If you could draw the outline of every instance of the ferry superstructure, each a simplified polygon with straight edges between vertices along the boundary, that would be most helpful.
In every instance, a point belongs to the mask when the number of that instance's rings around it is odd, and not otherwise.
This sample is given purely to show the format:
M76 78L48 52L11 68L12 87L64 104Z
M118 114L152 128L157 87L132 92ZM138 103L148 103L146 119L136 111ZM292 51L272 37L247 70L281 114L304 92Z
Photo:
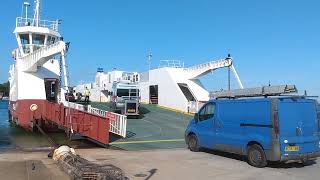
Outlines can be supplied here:
M108 144L109 132L125 137L126 117L114 113L110 113L96 109L68 102L65 98L65 94L69 91L68 75L65 57L69 47L69 43L65 42L59 31L60 20L50 21L40 19L40 0L35 0L34 16L29 19L27 10L30 5L29 3L24 3L26 11L26 17L16 17L16 25L14 33L19 47L12 52L15 63L10 66L9 75L10 89L9 106L11 119L26 130L32 131L40 127L45 128L62 128L70 135L75 133L80 134L102 144Z
M146 72L127 72L115 70L108 72L104 72L102 68L98 68L95 81L94 83L76 85L75 91L82 93L86 87L89 88L92 93L92 98L90 97L92 101L101 102L106 102L111 101L112 87L113 84L119 81L125 80L132 84L137 84L139 88L141 102L145 104L156 104L162 107L182 112L195 113L202 107L202 105L210 99L209 92L200 81L200 78L219 69L224 68L228 68L228 84L230 89L230 77L232 72L239 88L242 89L244 88L239 76L235 68L232 57L229 53L228 56L218 60L214 60L201 64L196 65L189 67L185 67L181 61L177 60L161 60L158 68L150 69Z

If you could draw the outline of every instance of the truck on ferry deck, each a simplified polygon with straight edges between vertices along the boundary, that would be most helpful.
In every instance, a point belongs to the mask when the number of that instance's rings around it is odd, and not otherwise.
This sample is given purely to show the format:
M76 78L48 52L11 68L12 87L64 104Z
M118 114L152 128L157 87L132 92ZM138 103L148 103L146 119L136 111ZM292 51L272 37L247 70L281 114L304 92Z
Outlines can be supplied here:
M130 116L139 116L140 98L139 93L139 89L137 84L128 83L120 82L115 82L113 85L112 89L112 93L111 106L112 110L116 112L120 112L122 114Z
M317 109L317 101L301 96L288 97L271 97L228 99L219 99L211 100L203 106L190 122L185 132L185 137L188 148L192 151L198 151L202 147L236 154L245 155L249 164L256 167L266 167L269 161L283 162L296 161L305 162L316 158L320 156L320 113Z

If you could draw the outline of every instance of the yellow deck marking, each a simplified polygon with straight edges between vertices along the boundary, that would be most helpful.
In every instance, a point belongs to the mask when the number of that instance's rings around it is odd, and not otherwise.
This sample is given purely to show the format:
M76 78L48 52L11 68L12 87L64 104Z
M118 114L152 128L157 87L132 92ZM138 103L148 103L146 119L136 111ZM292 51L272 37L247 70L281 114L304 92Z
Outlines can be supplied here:
M181 142L186 140L182 139L165 139L163 140L153 140L139 141L135 141L119 142L114 142L109 144L114 145L129 144L137 144L148 143L152 143L167 142Z
M195 113L190 113L179 110L172 108L164 106L158 105L157 104L158 107L164 109L175 112L184 114L193 116L194 114Z

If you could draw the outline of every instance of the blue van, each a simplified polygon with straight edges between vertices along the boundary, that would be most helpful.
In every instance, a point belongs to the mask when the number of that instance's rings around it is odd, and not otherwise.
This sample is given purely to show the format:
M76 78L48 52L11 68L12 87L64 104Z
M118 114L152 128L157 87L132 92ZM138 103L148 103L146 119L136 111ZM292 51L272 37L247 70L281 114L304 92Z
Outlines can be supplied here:
M185 132L185 139L189 149L192 151L198 151L202 147L236 154L245 155L249 164L256 167L265 167L268 161L284 162L293 161L305 162L312 159L315 159L320 156L320 113L317 114L317 101L303 97L269 97L263 98L230 99L219 99L211 100L203 106L190 122Z

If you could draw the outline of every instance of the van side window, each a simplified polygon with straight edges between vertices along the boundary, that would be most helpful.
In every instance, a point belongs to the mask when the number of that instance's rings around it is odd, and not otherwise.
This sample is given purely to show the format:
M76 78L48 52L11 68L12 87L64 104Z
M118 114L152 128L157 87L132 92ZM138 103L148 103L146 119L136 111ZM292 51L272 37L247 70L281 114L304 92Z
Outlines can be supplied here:
M202 109L199 114L199 121L202 121L207 120L213 117L214 116L215 106L213 103L210 103L208 104L204 107Z

